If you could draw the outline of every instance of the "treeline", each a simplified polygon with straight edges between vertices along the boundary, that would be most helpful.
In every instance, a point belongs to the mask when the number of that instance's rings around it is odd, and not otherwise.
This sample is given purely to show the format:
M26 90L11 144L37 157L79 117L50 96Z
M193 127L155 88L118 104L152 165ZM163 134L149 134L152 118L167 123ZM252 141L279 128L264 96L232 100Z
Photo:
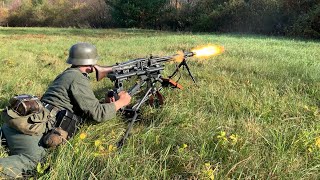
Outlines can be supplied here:
M110 21L109 16L109 12L107 9L106 3L102 0L7 0L3 1L2 8L0 8L0 25L5 26L9 26L16 27L14 26L31 27L35 26L52 27L103 27L108 25Z
M180 31L213 32L234 32L305 37L310 38L320 38L320 0L211 0L116 0L4 0L0 6L0 25L5 26L42 26L65 27L91 27L95 28L116 27L130 27Z

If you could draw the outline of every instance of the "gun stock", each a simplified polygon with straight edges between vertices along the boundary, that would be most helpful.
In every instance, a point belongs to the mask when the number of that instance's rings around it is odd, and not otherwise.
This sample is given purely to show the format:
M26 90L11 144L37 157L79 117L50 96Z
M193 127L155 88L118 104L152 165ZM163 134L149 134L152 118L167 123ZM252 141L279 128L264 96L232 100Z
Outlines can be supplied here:
M107 73L113 72L113 67L111 66L102 66L96 65L94 66L96 73L96 77L97 81L99 81L104 78L109 74Z

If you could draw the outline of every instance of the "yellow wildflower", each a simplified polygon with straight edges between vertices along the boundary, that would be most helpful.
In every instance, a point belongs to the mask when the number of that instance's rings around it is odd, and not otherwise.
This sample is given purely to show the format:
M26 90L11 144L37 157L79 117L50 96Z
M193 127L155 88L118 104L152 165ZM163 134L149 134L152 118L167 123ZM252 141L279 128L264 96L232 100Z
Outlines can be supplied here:
M82 141L84 139L87 137L87 134L85 133L81 133L79 137Z
M92 156L96 157L101 156L101 154L96 152L92 154L94 155Z
M95 144L96 147L98 147L102 144L101 140L95 140L94 144Z
M319 149L320 147L320 137L317 137L315 143L315 144Z
M224 131L220 131L220 135L217 136L218 139L222 139L225 138L226 134L226 132Z
M209 177L210 180L214 180L214 174L211 174Z
M209 163L205 163L205 166L207 169L211 167L211 164Z
M311 154L313 151L312 147L309 147L308 150Z
M113 152L117 150L117 147L112 145L111 143L108 147L108 152Z
M233 145L237 143L238 141L238 135L234 134L233 134L229 137L231 140Z
M211 164L209 163L205 163L205 170L203 170L203 173L205 174L203 174L207 179L214 180L214 177L215 169L213 169L211 168Z
M184 152L184 150L189 146L187 144L183 144L179 147L178 145L178 152L180 153Z
M223 140L227 140L226 137L226 132L225 131L221 131L219 135L218 134L217 138Z
M157 145L160 144L159 138L161 137L158 135L157 134L155 141Z
M116 132L115 134L114 130L112 130L111 133L112 138L116 138Z
M218 140L221 141L224 146L228 141L228 140L226 136L226 132L225 131L221 131L219 135L217 137Z

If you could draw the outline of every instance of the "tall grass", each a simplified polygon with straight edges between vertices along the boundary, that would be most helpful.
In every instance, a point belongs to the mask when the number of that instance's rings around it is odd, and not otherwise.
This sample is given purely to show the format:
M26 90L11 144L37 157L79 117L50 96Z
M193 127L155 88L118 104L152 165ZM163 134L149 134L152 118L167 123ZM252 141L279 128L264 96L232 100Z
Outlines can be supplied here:
M121 150L116 150L114 145L121 136L127 125L120 117L101 124L86 124L78 135L67 144L50 151L48 158L51 167L49 173L36 175L41 179L210 179L214 177L218 179L319 179L320 149L320 116L319 112L320 88L320 76L319 72L320 62L320 43L316 41L307 41L258 36L175 33L130 29L95 30L81 29L27 28L0 28L0 59L1 63L0 96L0 107L5 108L9 98L15 94L28 93L41 96L53 79L68 66L65 62L69 47L76 42L90 42L97 46L100 57L99 64L111 65L115 63L152 54L161 56L174 54L179 50L189 50L193 47L205 44L219 44L225 47L225 53L207 60L190 59L189 65L197 81L195 86L185 71L181 72L183 79L179 82L184 85L185 90L166 89L162 91L165 96L165 105L161 108L144 107L141 114L140 121L136 123L129 139ZM91 81L97 97L102 97L107 89L113 86L107 79L101 82ZM164 74L169 75L174 68L174 64L167 64ZM6 156L2 148L0 156Z

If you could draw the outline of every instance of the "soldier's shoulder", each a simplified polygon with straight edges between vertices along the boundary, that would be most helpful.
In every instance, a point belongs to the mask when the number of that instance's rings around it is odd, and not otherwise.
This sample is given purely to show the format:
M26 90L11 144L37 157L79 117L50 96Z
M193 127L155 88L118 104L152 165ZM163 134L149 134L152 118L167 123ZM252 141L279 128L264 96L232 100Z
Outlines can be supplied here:
M65 76L78 77L76 76L81 75L81 73L79 69L75 68L69 68L65 70L65 71L61 74Z
M73 81L81 76L81 72L77 69L73 68L68 68L57 77L57 81L59 78L60 82L61 80L66 81Z

